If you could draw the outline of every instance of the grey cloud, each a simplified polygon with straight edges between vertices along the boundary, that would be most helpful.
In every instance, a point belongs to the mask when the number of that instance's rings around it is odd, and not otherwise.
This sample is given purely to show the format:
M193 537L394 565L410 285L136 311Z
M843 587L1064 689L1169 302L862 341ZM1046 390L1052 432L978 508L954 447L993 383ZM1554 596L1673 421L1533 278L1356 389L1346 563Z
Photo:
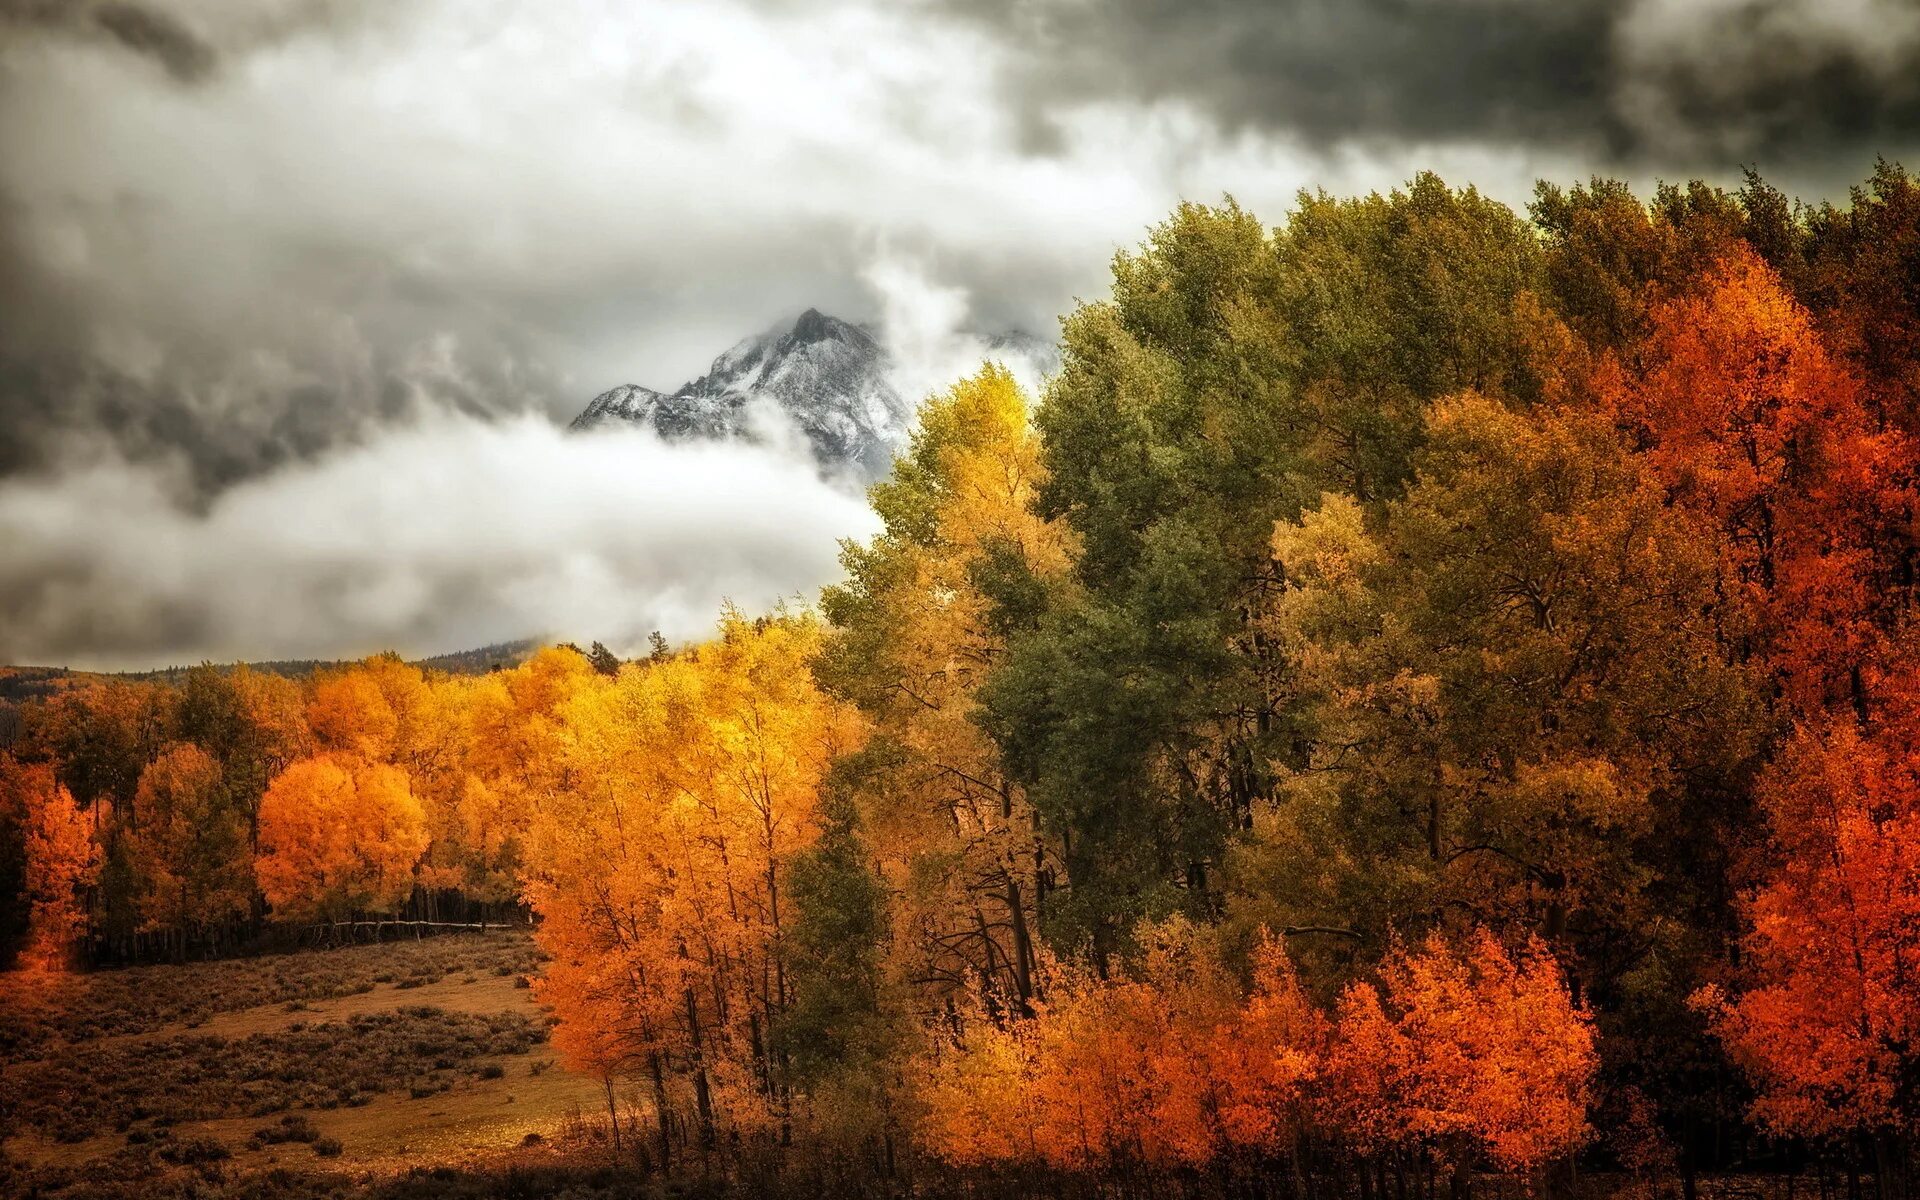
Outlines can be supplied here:
M1875 153L1905 150L1920 131L1920 28L1909 0L1725 0L1198 0L951 0L951 10L1009 34L1026 52L1010 78L1032 124L1064 105L1090 100L1189 101L1231 126L1280 132L1322 149L1349 144L1464 142L1569 151L1618 165L1712 172L1755 158L1792 167L1807 155L1846 157L1854 170Z
M219 63L217 51L198 33L169 11L123 0L8 0L0 6L0 26L11 26L17 35L36 34L108 41L155 63L178 82L195 84L209 77Z
M332 657L392 648L416 655L538 635L604 640L615 647L638 647L652 628L681 639L705 632L725 599L759 610L834 577L836 538L869 534L874 520L858 497L824 482L799 462L747 444L670 447L631 427L572 437L533 417L490 422L444 415L384 429L366 441L228 488L202 505L183 504L164 468L107 460L89 468L0 479L0 612L0 661L134 668L210 658Z
M213 48L174 19L156 10L117 0L100 6L93 11L93 20L100 28L131 50L155 59L175 78L183 82L196 82L212 73L217 61Z
M430 572L354 544L303 557L264 534L306 508L321 512L386 468L455 473L455 455L512 445L538 458L561 444L521 435L528 412L566 420L599 391L626 382L671 389L739 337L811 307L909 333L910 391L937 386L979 352L958 328L1053 333L1052 315L1105 287L1105 263L1181 198L1236 197L1274 217L1302 185L1352 191L1393 185L1426 166L1520 203L1536 175L1575 176L1609 159L1694 175L1736 155L1780 154L1793 190L1847 182L1913 131L1920 10L1906 0L1282 0L918 0L651 0L643 6L566 0L0 0L0 518L58 520L0 558L0 655L188 656L242 630L248 654L340 653L383 637L428 650L519 633L535 611L577 612L556 546L589 545L586 573L662 609L678 580L689 612L712 601L718 578L692 549L639 553L603 525L549 522L510 565L470 526L414 547ZM786 469L762 456L712 458L698 478L643 450L625 469L684 481L688 499L603 487L581 505L674 529L679 505L704 506L703 539L724 527L716 496ZM726 548L756 596L780 573L795 587L813 579L817 560L755 534ZM362 513L351 534L435 527L404 510L474 503L460 479ZM237 594L313 624L277 626L226 608L224 580L254 560L300 583L291 599L251 580ZM521 503L565 492L567 471L548 455ZM405 432L432 427L451 439L443 454ZM98 513L127 513L124 539ZM179 573L147 546L176 548Z

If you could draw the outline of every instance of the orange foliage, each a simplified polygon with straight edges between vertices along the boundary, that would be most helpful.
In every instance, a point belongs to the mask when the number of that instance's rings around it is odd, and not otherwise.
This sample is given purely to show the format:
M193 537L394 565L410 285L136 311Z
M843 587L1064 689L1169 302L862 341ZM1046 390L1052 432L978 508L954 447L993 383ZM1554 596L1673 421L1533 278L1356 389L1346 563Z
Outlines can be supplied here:
M1901 541L1886 534L1913 521L1912 448L1899 433L1875 428L1862 385L1846 364L1826 351L1809 317L1756 254L1743 250L1729 255L1704 289L1658 308L1645 352L1645 369L1636 378L1617 372L1601 387L1605 401L1643 446L1648 460L1680 505L1699 514L1717 531L1726 593L1753 612L1760 646L1800 704L1811 709L1860 691L1860 670L1878 641L1873 622L1891 566L1879 553Z
M1590 1134L1586 1119L1591 1079L1598 1065L1589 1015L1573 1003L1552 957L1536 942L1517 962L1483 929L1458 949L1436 934L1418 952L1394 951L1382 966L1383 988L1357 982L1343 995L1330 1067L1337 1124L1362 1148L1379 1149L1402 1141L1422 1141L1438 1146L1460 1163L1482 1154L1503 1170L1531 1170L1580 1147Z
M1288 1148L1311 1128L1318 1085L1323 1076L1331 1029L1326 1017L1304 992L1282 941L1265 937L1255 953L1252 994L1234 1020L1217 1030L1210 1057L1223 1085L1218 1115L1223 1136L1230 1145L1274 1152Z
M1904 1090L1920 1072L1920 748L1913 725L1864 732L1846 718L1799 729L1759 791L1781 857L1776 871L1750 901L1749 969L1759 985L1730 1003L1716 988L1704 991L1697 1000L1716 1016L1718 1031L1761 1086L1754 1115L1780 1133L1815 1136L1861 1130L1912 1132L1920 1122Z
M22 960L26 965L46 970L59 970L70 964L77 943L86 928L80 892L95 879L101 862L100 849L93 839L90 818L79 810L66 788L57 783L49 766L19 764L8 756L0 756L0 788L8 793L9 805L24 814L25 898L29 906L29 943Z
M405 898L413 882L413 871L429 841L423 814L403 771L347 753L334 753L296 762L274 780L261 804L259 856L255 867L262 891L279 914L298 919L337 919L356 913L389 910Z
M565 771L548 778L558 789L541 800L533 822L527 897L544 919L538 937L553 959L538 991L560 1017L554 1043L568 1063L593 1072L633 1071L649 1078L660 1113L690 1105L703 1141L723 1127L751 1131L787 1116L791 1090L767 1040L789 1000L783 905L785 865L819 836L818 787L834 758L857 747L862 731L852 712L819 692L806 665L819 646L819 629L811 620L783 618L752 622L730 613L717 640L665 661L628 668L611 684L587 675L563 708Z
M1301 990L1280 944L1265 941L1255 957L1253 991L1243 1000L1197 930L1177 922L1143 931L1149 943L1138 979L1100 979L1082 970L1062 970L1033 1017L1001 1025L982 1019L934 1058L926 1072L920 1097L929 1116L921 1135L931 1151L956 1164L1029 1159L1065 1169L1096 1169L1131 1162L1167 1167L1201 1167L1238 1151L1290 1154L1313 1120L1311 1098L1325 1051L1328 1023Z

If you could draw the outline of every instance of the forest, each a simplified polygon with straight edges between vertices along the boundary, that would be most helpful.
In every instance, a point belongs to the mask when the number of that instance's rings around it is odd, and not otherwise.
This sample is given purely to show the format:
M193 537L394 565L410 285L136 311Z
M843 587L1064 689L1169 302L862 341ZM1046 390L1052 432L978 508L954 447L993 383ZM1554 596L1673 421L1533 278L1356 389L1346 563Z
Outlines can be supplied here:
M1540 184L1527 213L1425 174L1386 196L1304 194L1277 227L1227 201L1184 205L1112 263L1111 292L1062 319L1062 369L1033 397L992 363L924 402L910 451L869 495L883 532L843 548L844 578L804 609L721 613L712 639L626 661L559 645L487 675L442 674L385 655L299 679L206 665L173 682L85 681L23 704L0 773L0 928L23 972L234 954L278 930L350 938L364 921L531 921L562 1060L604 1083L613 1142L643 1172L749 1180L803 1165L827 1181L949 1180L988 1195L1414 1198L1565 1190L1597 1171L1631 1194L1693 1196L1704 1173L1765 1172L1835 1200L1913 1196L1920 1075L1920 181L1886 162L1842 204L1799 204L1754 174L1740 187Z

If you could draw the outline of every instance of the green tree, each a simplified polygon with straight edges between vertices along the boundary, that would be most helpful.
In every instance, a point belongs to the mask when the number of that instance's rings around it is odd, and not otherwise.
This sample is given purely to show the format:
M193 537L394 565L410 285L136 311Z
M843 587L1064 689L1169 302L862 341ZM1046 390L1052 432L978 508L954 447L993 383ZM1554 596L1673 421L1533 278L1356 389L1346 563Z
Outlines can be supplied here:
M789 1064L794 1083L812 1098L815 1119L829 1135L879 1138L891 1160L900 1088L898 1065L908 1026L902 1004L885 968L890 922L887 887L874 868L848 778L864 767L859 755L843 762L826 786L819 839L787 865L787 895L793 911L786 931L791 991L787 1009L777 1017L773 1042Z
M1213 876L1229 834L1250 824L1256 803L1271 796L1274 767L1299 755L1283 666L1257 616L1283 582L1270 553L1271 530L1329 488L1377 505L1405 489L1430 399L1469 386L1527 403L1544 392L1540 346L1555 343L1555 324L1532 296L1541 265L1532 232L1505 206L1422 175L1405 191L1351 201L1304 195L1286 227L1270 232L1237 206L1182 206L1138 251L1115 259L1113 299L1081 306L1064 324L1064 365L1038 412L1048 475L1038 494L1040 513L1069 527L1080 546L1071 577L996 668L986 688L984 721L1066 857L1071 889L1053 898L1045 914L1051 934L1069 947L1088 940L1102 959L1136 919L1181 908L1200 915L1218 906Z

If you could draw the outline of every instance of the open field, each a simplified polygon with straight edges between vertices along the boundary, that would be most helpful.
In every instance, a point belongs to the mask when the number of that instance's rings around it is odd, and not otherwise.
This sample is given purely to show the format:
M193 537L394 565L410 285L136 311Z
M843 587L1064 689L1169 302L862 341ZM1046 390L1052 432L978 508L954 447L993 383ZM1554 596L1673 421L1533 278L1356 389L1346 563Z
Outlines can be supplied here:
M479 1160L525 1143L546 1144L604 1101L598 1082L566 1073L545 1046L548 1017L533 1000L527 977L538 957L525 932L500 932L214 963L151 967L64 977L0 976L0 1152L11 1165L0 1190L93 1196L101 1178L151 1186L158 1180L293 1170L358 1179Z

